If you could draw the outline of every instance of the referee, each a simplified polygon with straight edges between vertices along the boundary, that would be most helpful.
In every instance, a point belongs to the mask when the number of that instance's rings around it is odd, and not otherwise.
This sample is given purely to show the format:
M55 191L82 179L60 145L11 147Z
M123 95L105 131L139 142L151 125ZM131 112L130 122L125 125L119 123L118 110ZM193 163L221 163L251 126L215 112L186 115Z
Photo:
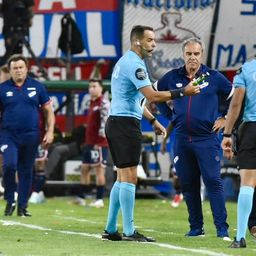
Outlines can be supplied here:
M146 100L153 102L163 102L186 95L194 95L200 92L199 87L188 84L185 88L159 92L154 90L149 79L146 67L144 62L144 58L152 56L154 48L156 47L154 30L150 27L137 25L132 28L130 36L131 48L119 60L116 64L113 71L111 81L112 102L111 103L110 115L106 124L106 135L114 163L117 168L117 180L114 184L111 191L109 209L107 222L105 230L102 235L102 240L112 240L117 241L119 240L145 242L154 242L154 238L146 237L135 230L134 225L135 190L137 182L137 166L139 162L141 150L141 133L140 122L143 115L152 125L156 133L166 136L166 130L154 117L145 106ZM120 207L122 212L123 222L123 236L117 231L117 220L118 214Z

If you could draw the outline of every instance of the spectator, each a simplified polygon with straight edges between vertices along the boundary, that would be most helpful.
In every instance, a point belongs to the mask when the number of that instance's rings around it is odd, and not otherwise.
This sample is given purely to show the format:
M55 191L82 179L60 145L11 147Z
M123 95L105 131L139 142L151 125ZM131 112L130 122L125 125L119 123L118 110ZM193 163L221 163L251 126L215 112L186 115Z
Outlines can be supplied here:
M13 54L22 53L23 39L29 35L29 28L32 24L33 12L34 0L2 0L1 8L1 12L3 17L3 28L2 33L4 37L6 51L0 62L0 65L4 65L9 57Z
M52 146L49 150L48 156L48 160L46 164L46 179L51 179L53 175L54 177L58 176L59 179L64 177L63 176L62 170L61 170L57 167L61 166L61 168L62 168L65 161L73 157L75 157L81 155L81 145L82 145L84 141L85 133L86 128L85 125L78 125L80 126L74 128L71 133L71 136L65 138L62 142L54 144Z

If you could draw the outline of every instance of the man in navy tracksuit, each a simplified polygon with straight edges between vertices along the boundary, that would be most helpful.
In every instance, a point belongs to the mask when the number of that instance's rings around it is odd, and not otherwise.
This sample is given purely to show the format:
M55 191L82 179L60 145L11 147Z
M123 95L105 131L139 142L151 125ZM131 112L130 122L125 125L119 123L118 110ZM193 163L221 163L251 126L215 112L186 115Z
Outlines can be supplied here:
M0 97L1 116L0 145L0 149L3 155L3 176L5 187L4 197L7 202L4 214L7 216L11 216L16 206L14 195L16 187L15 173L18 172L18 216L32 216L27 210L27 203L32 181L32 171L39 142L40 137L39 118L39 109L42 108L45 114L47 128L42 142L45 147L53 141L54 116L49 97L43 85L39 82L27 76L28 69L27 64L27 60L21 55L13 55L8 61L8 66L10 71L11 79L1 84Z
M231 83L220 73L210 69L202 63L204 48L203 42L196 38L191 38L184 42L182 47L185 66L168 72L158 81L157 86L158 90L167 90L181 88L190 81L204 73L208 72L209 76L204 83L200 85L200 93L193 97L183 97L173 100L173 111L168 107L166 103L160 103L159 108L163 115L171 120L176 130L176 139L174 147L174 162L178 177L180 178L182 189L188 209L189 216L190 230L186 235L189 236L195 236L204 235L203 222L202 205L200 193L200 181L201 175L207 189L214 221L217 231L217 237L228 237L228 225L226 221L227 216L222 182L220 172L220 162L221 158L220 143L217 133L224 125L225 121L224 117L225 113L220 114L220 99L227 99L231 96L233 91ZM226 107L228 109L228 100Z

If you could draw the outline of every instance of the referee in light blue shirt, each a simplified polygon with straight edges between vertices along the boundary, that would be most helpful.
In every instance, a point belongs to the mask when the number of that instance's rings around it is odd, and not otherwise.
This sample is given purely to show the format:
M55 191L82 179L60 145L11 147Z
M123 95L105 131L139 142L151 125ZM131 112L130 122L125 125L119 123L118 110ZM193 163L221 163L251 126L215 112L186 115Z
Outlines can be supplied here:
M239 130L237 148L237 160L241 181L237 208L237 229L236 236L230 247L233 248L246 248L246 230L249 216L252 209L254 190L256 186L256 59L249 62L246 62L240 69L235 77L233 82L235 87L235 91L232 99L228 113L223 137L222 146L225 156L229 159L233 158L232 145L233 141L232 140L231 133L235 123L239 116L243 101L245 101L243 117L243 123L240 125Z
M105 230L102 235L102 240L119 240L145 242L151 242L155 241L153 238L144 236L134 229L134 215L135 189L137 181L137 166L139 162L141 150L141 133L140 122L143 115L152 124L155 131L159 134L166 135L166 130L154 117L145 106L146 100L157 102L162 102L188 95L198 94L200 91L199 86L194 86L190 82L185 88L159 92L154 90L149 79L146 67L144 62L144 58L152 56L155 45L155 36L153 28L139 25L132 28L130 36L131 45L131 49L124 54L115 65L111 81L111 88L112 98L110 115L106 124L106 135L114 163L117 168L117 179L110 193L110 202L107 222ZM117 217L120 208L121 208L123 220L123 237L117 230Z

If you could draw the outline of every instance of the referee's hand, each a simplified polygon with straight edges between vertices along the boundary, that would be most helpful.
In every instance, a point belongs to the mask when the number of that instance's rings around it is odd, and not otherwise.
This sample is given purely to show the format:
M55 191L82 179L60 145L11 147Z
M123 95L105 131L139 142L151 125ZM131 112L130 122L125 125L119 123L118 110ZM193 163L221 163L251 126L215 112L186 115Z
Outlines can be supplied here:
M152 125L154 130L157 135L162 135L165 139L167 135L167 132L165 128L161 124L157 119Z
M230 138L224 137L222 141L221 146L222 147L224 156L229 160L231 160L233 158L234 154L233 150L232 152L232 147L233 141L232 143L232 138Z

